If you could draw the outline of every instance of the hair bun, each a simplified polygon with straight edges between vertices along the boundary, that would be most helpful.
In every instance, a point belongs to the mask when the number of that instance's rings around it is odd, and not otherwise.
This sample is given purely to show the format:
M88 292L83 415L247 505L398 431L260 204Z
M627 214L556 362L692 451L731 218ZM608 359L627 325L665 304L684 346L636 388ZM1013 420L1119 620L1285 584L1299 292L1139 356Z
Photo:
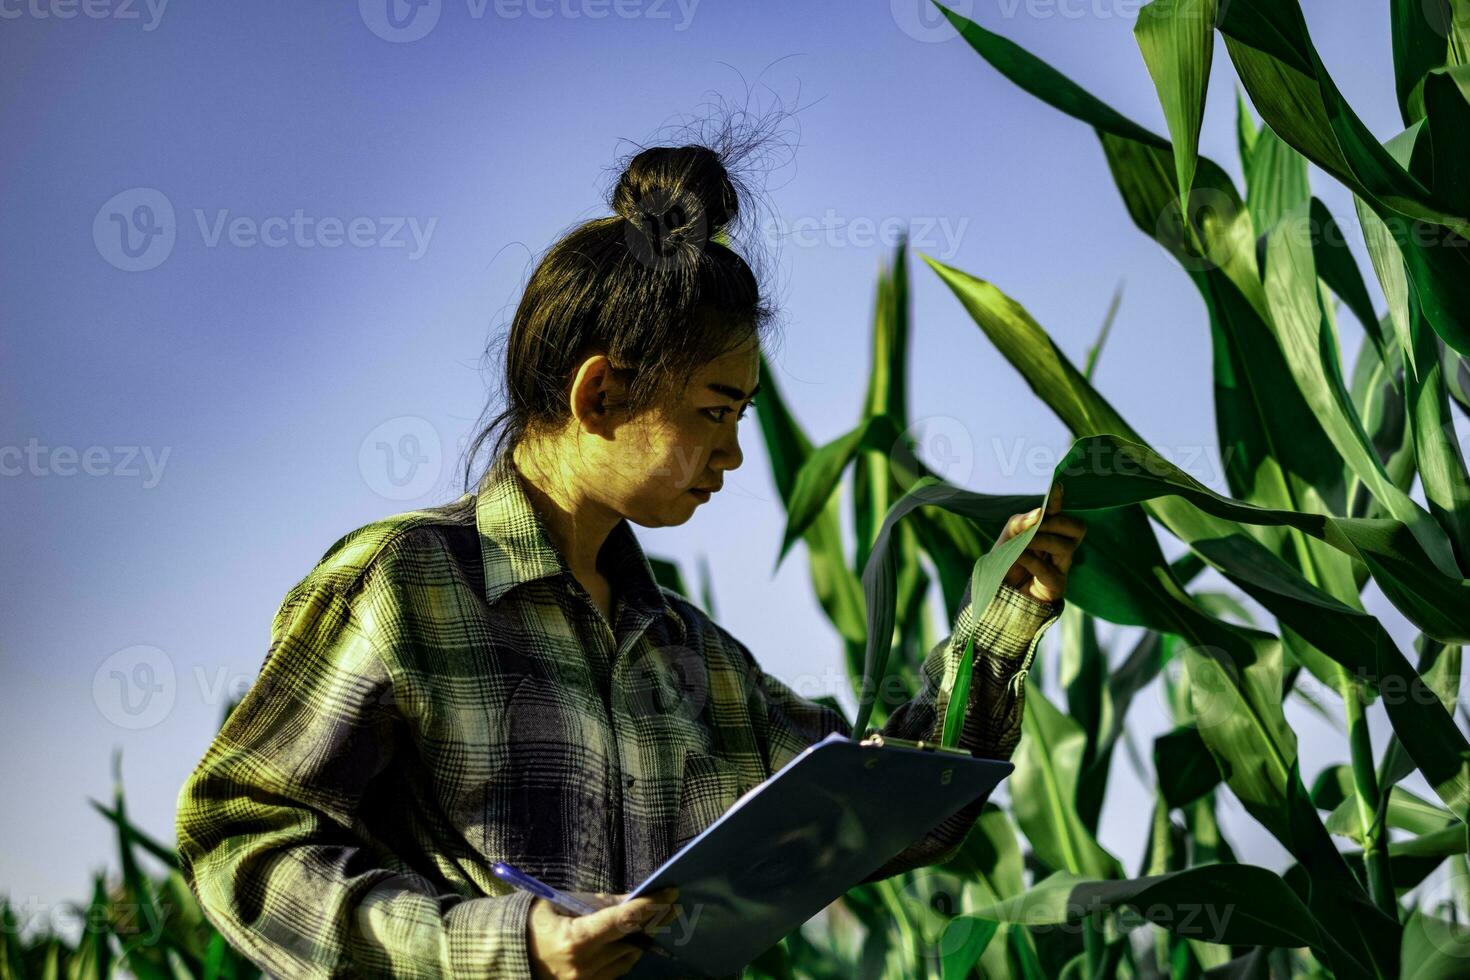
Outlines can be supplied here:
M686 244L702 250L706 242L734 218L738 208L738 196L719 154L705 146L689 145L677 147L653 147L636 154L621 176L610 200L613 210L628 221L630 234L648 247L653 257L669 257Z

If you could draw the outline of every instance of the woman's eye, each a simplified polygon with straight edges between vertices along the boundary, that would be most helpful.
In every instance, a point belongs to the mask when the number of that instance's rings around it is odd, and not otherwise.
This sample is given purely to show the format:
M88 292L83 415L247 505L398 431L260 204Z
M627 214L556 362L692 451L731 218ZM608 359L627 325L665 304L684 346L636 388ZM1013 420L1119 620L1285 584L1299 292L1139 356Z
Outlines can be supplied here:
M723 422L732 409L726 406L720 406L703 410L714 422ZM749 406L753 402L748 402L737 417L737 421L744 419L748 412Z

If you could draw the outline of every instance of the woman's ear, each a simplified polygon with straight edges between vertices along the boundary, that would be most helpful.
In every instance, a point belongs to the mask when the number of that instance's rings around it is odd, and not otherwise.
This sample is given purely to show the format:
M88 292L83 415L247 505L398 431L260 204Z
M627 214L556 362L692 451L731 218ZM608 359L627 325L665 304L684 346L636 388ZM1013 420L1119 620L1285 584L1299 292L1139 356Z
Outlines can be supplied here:
M605 354L595 354L585 359L576 371L568 396L570 412L582 427L595 434L610 435L614 419L612 409L621 404L626 393L626 387Z

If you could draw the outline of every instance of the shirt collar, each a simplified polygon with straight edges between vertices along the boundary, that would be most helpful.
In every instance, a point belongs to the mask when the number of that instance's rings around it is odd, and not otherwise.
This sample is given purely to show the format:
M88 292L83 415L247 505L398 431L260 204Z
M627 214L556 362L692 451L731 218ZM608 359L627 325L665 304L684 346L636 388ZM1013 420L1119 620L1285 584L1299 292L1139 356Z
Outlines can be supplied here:
M492 605L514 586L541 578L570 574L570 567L552 542L545 523L535 508L508 453L492 466L479 487L475 507L477 528L481 546L486 598ZM646 612L652 617L667 616L679 643L686 638L682 617L660 589L651 566L626 518L621 518L610 532L600 555L600 563L626 606Z

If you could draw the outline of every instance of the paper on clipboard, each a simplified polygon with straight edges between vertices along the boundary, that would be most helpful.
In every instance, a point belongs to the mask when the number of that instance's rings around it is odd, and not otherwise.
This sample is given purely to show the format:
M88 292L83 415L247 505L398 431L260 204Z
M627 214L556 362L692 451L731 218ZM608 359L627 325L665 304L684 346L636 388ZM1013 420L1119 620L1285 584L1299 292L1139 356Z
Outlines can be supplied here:
M1015 767L1011 763L928 746L861 741L834 732L797 755L770 778L741 796L722 816L672 856L625 897L625 901L673 885L680 889L681 920L655 931L653 942L672 956L645 953L626 976L640 980L674 977L715 977L738 974L744 966L957 811L989 794Z

